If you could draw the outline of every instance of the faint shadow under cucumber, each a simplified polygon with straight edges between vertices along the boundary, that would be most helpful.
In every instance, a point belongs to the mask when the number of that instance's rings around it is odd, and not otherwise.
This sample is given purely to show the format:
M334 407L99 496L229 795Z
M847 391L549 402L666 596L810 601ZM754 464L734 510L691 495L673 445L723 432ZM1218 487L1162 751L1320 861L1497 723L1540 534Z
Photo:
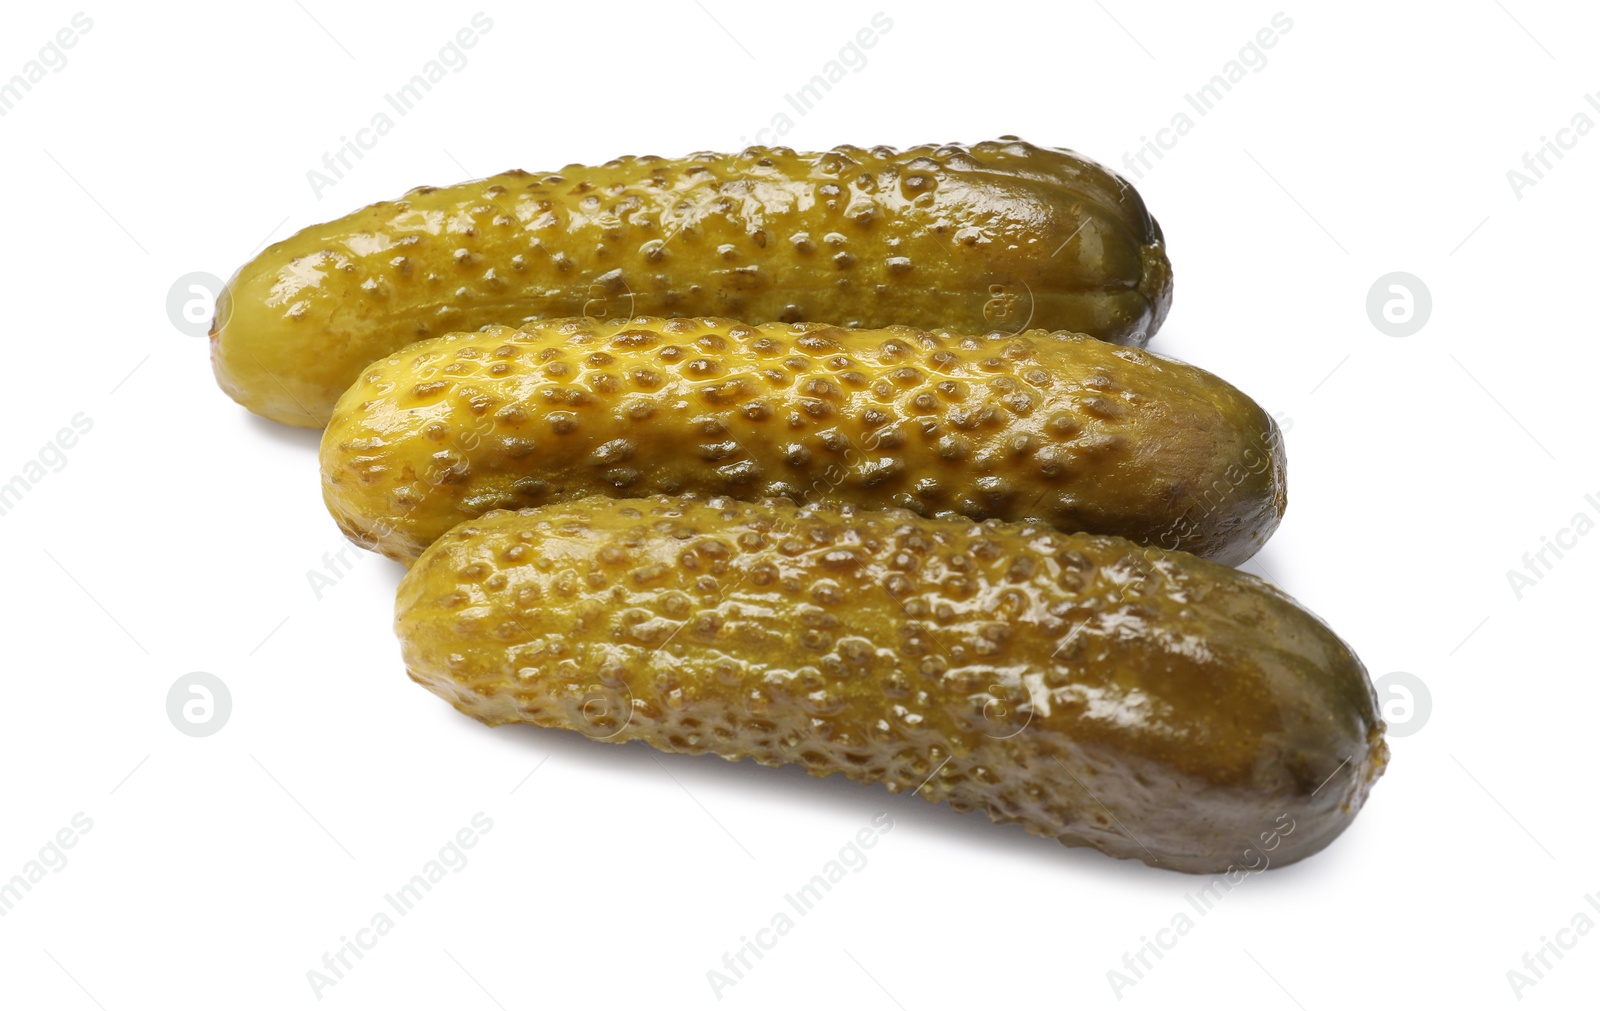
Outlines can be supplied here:
M282 445L296 447L303 447L315 457L319 449L322 435L322 429L303 428L287 425L267 419L252 413L246 413L247 422L259 435L270 439Z

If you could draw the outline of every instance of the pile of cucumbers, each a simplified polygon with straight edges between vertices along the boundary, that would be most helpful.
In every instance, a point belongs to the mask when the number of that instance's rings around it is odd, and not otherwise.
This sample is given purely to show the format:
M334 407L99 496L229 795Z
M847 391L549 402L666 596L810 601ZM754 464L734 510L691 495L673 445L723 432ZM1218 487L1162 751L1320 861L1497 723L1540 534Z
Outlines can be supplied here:
M678 752L710 753L884 784L1073 844L1189 873L1255 869L1269 839L1273 866L1319 851L1350 823L1388 759L1376 699L1361 661L1322 622L1265 582L1233 569L1267 541L1286 509L1285 447L1273 419L1241 391L1200 369L1141 350L1168 312L1173 284L1161 230L1127 182L1078 154L1006 138L990 143L804 153L765 147L672 160L639 156L542 175L516 171L373 205L270 246L235 275L220 298L210 346L218 384L245 408L287 424L321 428L323 498L346 536L411 567L399 589L395 622L410 677L487 724L526 722Z

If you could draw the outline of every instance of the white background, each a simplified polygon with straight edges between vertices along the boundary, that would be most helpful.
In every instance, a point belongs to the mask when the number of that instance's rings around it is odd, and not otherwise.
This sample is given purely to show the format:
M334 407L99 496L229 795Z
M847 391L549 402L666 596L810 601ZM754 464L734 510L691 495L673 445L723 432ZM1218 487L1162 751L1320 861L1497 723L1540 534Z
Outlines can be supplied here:
M7 314L0 483L23 470L80 411L94 427L0 522L6 574L0 881L20 871L80 811L94 826L0 922L0 1007L290 1008L320 1004L306 976L479 811L494 825L453 872L319 1000L324 1007L817 1007L932 1009L962 1006L1346 1008L1364 1004L1495 1008L1519 1003L1506 972L1570 922L1600 888L1593 773L1600 697L1593 639L1600 536L1587 535L1518 599L1506 575L1582 512L1600 520L1593 426L1597 374L1594 235L1600 131L1585 136L1519 198L1506 173L1589 106L1600 18L1575 4L1345 5L1063 3L738 5L728 1L499 6L265 1L83 10L94 26L0 121L9 204L0 256ZM1409 671L1430 689L1432 716L1401 740L1363 815L1326 853L1249 879L1202 918L1183 899L1204 880L1114 861L872 787L526 728L484 729L406 679L389 625L398 566L366 555L318 601L306 576L344 544L319 502L314 434L252 419L213 386L205 340L178 332L164 306L174 280L199 269L226 277L266 241L422 184L636 154L738 149L787 109L793 148L979 140L1005 133L1078 150L1113 166L1186 109L1195 125L1136 183L1165 230L1177 278L1173 313L1152 347L1219 373L1289 420L1291 510L1251 570L1268 574L1352 642L1375 676ZM864 868L840 884L719 1001L706 975L879 812L894 819ZM494 24L451 74L319 200L306 175L482 9ZM180 735L165 712L169 687L189 671L213 672L232 690L232 719L207 739ZM1379 333L1365 307L1374 280L1397 269L1422 278L1434 303L1427 325L1405 339ZM79 8L50 1L11 7L0 33L0 81L21 69ZM1575 1007L1600 986L1598 930L1519 996L1527 1007ZM865 62L803 118L784 102L881 10L893 21ZM1204 118L1184 102L1282 10L1294 22L1267 57ZM1106 974L1184 910L1196 927L1120 995Z

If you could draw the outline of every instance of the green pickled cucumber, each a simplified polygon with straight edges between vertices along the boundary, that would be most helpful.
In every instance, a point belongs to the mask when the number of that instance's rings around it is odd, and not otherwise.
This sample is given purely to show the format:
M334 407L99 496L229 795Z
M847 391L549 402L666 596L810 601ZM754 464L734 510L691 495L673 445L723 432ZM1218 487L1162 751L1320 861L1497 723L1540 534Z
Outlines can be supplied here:
M1039 148L1010 137L966 147L955 144L907 149L842 147L821 154L754 146L737 155L702 153L683 158L626 157L598 166L571 165L555 174L514 171L446 188L424 187L302 231L267 248L237 272L220 298L212 335L213 367L221 388L252 411L295 426L324 426L339 394L371 363L421 338L538 318L719 315L753 321L815 321L859 328L897 324L975 332L1036 328L1080 331L1118 343L1142 345L1159 326L1171 301L1171 274L1159 228L1134 190L1114 173L1068 150Z
M597 494L630 497L659 493L845 502L972 518L1038 519L1064 530L1114 534L1235 564L1252 555L1277 526L1286 504L1284 447L1273 419L1238 389L1192 366L1080 335L1030 331L1017 336L974 337L897 327L868 331L809 324L746 325L728 320L639 318L629 321L551 321L422 341L368 368L340 401L321 443L323 498L342 529L357 542L406 562L456 523L498 508L521 508Z
M1103 536L1063 534L1041 526L928 519L906 512L660 497L631 500L596 498L470 520L436 542L401 581L395 623L409 675L463 712L491 724L527 722L614 742L641 740L662 750L784 764L909 791L1062 841L1176 870L1202 873L1293 862L1323 848L1351 822L1388 759L1375 695L1360 661L1327 626L1257 578L1193 557Z

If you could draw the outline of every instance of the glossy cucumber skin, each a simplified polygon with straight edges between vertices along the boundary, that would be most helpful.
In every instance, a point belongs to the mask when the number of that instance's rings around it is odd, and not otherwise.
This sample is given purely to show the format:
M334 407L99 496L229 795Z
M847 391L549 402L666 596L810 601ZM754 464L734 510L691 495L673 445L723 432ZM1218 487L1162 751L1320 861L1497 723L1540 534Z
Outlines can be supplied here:
M1084 336L1036 332L978 337L904 329L848 330L816 324L747 325L723 319L642 319L544 321L520 330L502 327L421 342L368 368L339 403L320 446L324 499L340 527L355 541L406 562L456 523L498 508L524 508L596 494L630 497L659 493L845 502L975 518L1038 519L1064 530L1112 534L1237 564L1252 555L1277 526L1286 506L1286 463L1280 434L1270 415L1228 383L1191 366Z
M1358 658L1319 620L1256 577L1186 555L1101 536L1063 534L1038 526L925 519L906 512L658 497L634 500L596 498L470 520L433 545L401 581L395 625L409 675L463 712L491 724L529 722L616 743L637 739L663 750L802 765L814 775L839 774L1022 824L1028 831L1170 869L1205 873L1287 864L1322 849L1350 823L1388 760L1374 691Z
M445 188L423 187L276 242L239 269L220 298L212 333L213 368L221 388L250 410L292 425L322 427L338 397L365 366L421 338L538 318L721 315L759 322L803 320L863 328L898 324L976 332L1033 328L1077 330L1114 342L1143 345L1164 319L1171 299L1171 273L1159 228L1134 190L1112 172L1074 153L1007 138L966 147L954 144L907 149L842 147L819 154L756 146L736 155L701 153L680 159L625 157L597 166L572 165L552 175L514 171Z

